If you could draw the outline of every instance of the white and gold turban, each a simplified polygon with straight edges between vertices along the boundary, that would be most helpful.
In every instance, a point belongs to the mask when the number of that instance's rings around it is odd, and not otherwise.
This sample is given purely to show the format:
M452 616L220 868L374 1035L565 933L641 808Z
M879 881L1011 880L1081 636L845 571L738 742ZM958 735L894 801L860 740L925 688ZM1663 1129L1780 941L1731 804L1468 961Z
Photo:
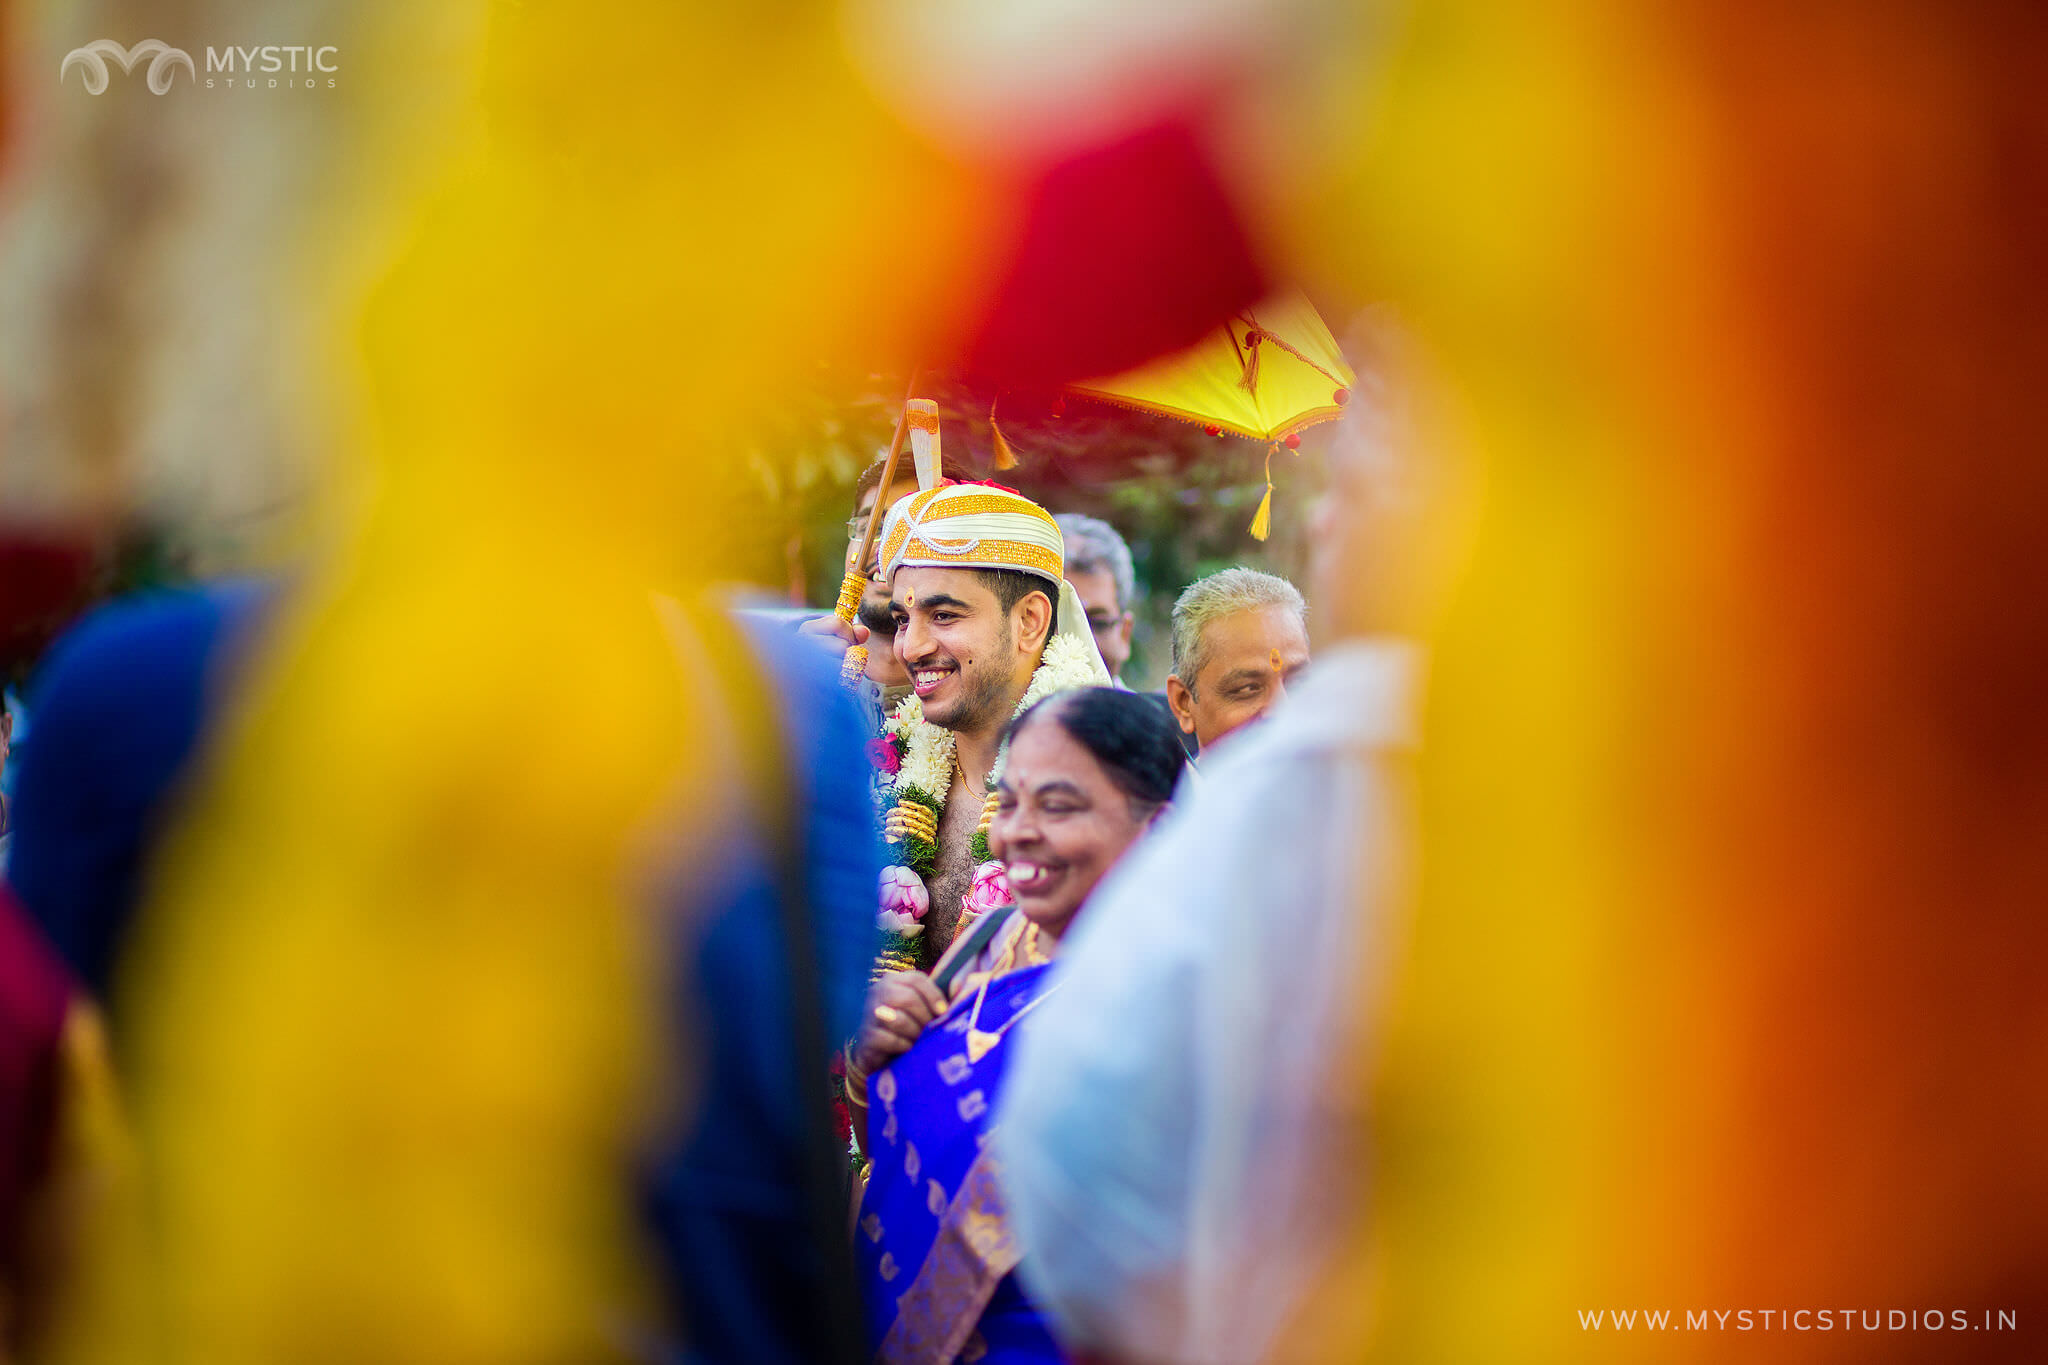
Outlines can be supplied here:
M1032 574L1045 579L1058 604L1058 634L1085 643L1105 686L1109 682L1079 598L1064 577L1064 540L1052 516L1024 495L997 485L966 483L925 490L899 500L888 510L882 532L880 559L885 579L903 566L1007 570Z
M998 486L982 484L950 484L902 498L889 509L884 525L880 560L886 578L901 566L1003 569L1036 574L1056 586L1064 576L1064 539L1052 516L1025 496Z

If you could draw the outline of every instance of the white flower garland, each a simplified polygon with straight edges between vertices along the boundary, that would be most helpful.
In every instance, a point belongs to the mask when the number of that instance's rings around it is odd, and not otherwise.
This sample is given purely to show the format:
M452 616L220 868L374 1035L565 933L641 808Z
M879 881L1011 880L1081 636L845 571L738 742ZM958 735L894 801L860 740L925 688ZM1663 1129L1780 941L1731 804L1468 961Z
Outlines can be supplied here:
M890 838L899 848L881 875L879 925L887 937L875 971L902 970L914 964L922 918L928 910L927 889L921 875L909 863L908 835L934 846L956 776L956 734L924 720L921 700L913 694L902 701L884 721L885 737L902 747L892 789L900 794L886 821ZM1055 692L1110 683L1091 641L1057 635L1049 641L1014 712L1013 719ZM963 909L972 915L976 898L988 895L989 870L999 884L1002 864L991 860L977 864L973 881L962 899ZM985 789L993 793L1007 759L1007 744L999 750ZM990 811L986 798L974 843L982 846ZM928 805L907 795L912 787L939 807L936 819Z
M894 782L896 788L917 787L943 804L950 789L954 771L956 736L953 732L923 720L921 699L913 694L902 701L885 725L891 736L904 740L904 756Z

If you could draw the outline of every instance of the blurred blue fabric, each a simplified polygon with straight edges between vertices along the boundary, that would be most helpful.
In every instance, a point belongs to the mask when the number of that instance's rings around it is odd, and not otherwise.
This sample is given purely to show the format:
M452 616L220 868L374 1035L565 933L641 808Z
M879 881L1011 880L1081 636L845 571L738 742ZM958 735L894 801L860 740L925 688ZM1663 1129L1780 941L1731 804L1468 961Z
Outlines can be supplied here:
M28 714L25 700L21 694L12 688L0 690L0 704L12 718L12 742L16 747L26 742L32 722ZM15 793L19 772L19 758L15 755L0 770L0 795L11 796Z
M14 836L7 876L20 901L79 979L103 1001L138 899L140 872L230 670L221 662L227 646L273 594L269 585L240 581L201 589L154 592L108 604L87 615L54 643L29 688L34 727L15 755L21 766L14 796Z
M674 917L688 938L678 947L683 982L673 1021L682 1055L699 1059L692 1121L647 1171L645 1210L661 1247L685 1341L654 1352L662 1361L770 1365L827 1360L820 1288L826 1269L803 1204L803 1106L827 1103L829 1053L799 1067L795 1054L787 952L764 838L757 830L720 849L717 864L700 868L687 913ZM768 628L749 632L780 705L805 868L804 884L815 934L827 1037L835 1043L854 1031L878 942L874 898L883 856L868 794L867 730L854 697L837 682L836 667L813 647Z
M814 1243L802 1182L804 1105L827 1106L829 1053L801 1065L795 1053L789 968L766 832L749 827L707 852L676 915L671 1021L694 1099L687 1125L654 1148L637 1172L637 1186L680 1330L642 1344L653 1359L767 1365L821 1359L819 1299L825 1262ZM10 883L43 932L90 989L104 1000L132 925L145 863L179 790L203 755L208 725L235 679L239 648L276 592L273 585L241 583L127 599L94 611L57 642L34 681L35 731L21 750ZM868 793L867 725L821 653L772 629L748 629L762 683L773 690L796 788L788 794L806 864L804 876L826 1035L836 1041L852 1034L877 946L874 910L881 851Z

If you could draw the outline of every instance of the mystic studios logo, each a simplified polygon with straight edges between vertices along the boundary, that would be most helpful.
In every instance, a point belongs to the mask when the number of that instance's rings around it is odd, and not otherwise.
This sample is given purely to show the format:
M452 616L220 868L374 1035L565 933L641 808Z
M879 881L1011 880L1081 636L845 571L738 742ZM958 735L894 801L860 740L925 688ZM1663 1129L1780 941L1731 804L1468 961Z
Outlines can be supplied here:
M335 88L338 48L330 46L207 47L204 89L296 89ZM128 48L108 39L97 39L67 53L60 67L60 83L76 65L88 95L104 94L111 82L110 61L126 76L145 56L150 60L144 76L150 93L161 96L171 91L180 68L188 75L188 84L200 86L202 79L190 53L150 37Z

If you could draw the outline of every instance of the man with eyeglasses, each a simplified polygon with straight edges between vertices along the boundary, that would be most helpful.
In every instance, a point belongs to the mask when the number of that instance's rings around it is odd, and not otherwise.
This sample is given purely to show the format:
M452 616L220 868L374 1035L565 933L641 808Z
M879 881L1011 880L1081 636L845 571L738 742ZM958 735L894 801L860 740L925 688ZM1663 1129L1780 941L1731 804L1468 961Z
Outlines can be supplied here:
M1121 685L1123 668L1129 663L1134 622L1135 578L1131 552L1121 535L1108 522L1079 513L1062 513L1055 516L1067 546L1066 575L1086 609L1097 647L1113 679Z

